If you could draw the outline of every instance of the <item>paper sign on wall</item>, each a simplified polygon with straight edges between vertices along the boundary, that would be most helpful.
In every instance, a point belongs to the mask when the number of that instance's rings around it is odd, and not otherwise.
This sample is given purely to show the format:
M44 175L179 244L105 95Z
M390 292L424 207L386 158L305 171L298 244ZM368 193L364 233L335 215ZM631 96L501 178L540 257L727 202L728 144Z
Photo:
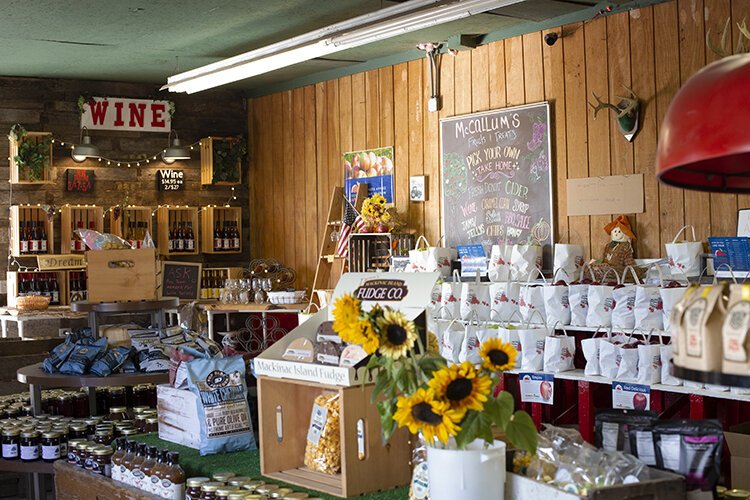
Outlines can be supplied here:
M554 375L543 373L519 373L519 381L521 393L521 398L522 402L537 403L552 405L554 401Z
M620 382L614 381L612 384L612 396L613 408L618 409L650 410L650 386L646 385Z
M627 214L644 212L643 174L567 179L567 216L590 215Z
M111 130L153 132L170 132L171 126L170 101L160 101L144 99L133 99L106 97L91 97L83 105L83 111L81 115L81 127L85 127L89 130Z

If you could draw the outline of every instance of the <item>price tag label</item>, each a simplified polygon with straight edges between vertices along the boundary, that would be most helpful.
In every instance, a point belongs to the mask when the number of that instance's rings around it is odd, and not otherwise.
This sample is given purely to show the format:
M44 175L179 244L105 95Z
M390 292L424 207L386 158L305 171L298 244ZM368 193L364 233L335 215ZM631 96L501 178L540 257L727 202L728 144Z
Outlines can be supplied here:
M543 373L519 373L519 379L521 394L521 398L522 402L547 404L552 405L554 401L554 375Z
M618 409L650 410L650 386L646 385L637 384L614 381L612 383L612 394L613 408Z

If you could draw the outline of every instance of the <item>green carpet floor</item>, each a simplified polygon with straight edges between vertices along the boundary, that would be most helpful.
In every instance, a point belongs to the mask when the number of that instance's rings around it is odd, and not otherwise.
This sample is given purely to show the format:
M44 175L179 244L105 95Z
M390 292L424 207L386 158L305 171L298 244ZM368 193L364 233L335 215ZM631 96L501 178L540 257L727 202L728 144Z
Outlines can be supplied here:
M198 450L192 449L159 439L156 434L147 434L133 437L138 441L180 453L180 463L188 477L203 476L210 476L216 472L230 471L239 476L248 476L254 478L259 478L269 483L273 483L291 488L295 491L304 491L319 497L332 500L339 498L291 485L286 485L275 480L262 477L260 473L260 459L258 450L215 455L200 457ZM408 498L408 488L401 488L392 490L363 495L357 498L361 499L384 500L402 500Z

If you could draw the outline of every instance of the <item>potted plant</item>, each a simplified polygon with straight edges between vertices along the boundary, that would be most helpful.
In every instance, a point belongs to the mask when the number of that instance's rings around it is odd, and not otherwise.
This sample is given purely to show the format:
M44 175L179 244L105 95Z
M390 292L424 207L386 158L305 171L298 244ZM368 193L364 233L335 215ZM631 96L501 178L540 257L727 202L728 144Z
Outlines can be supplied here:
M508 392L494 390L503 371L514 368L517 353L511 344L494 338L478 346L481 363L477 365L467 362L450 366L440 355L438 341L433 334L427 333L425 346L417 326L400 311L376 305L368 311L363 311L361 302L352 295L344 295L335 301L333 328L345 342L359 344L371 357L366 367L374 374L373 403L377 405L386 442L396 427L407 427L411 433L420 433L428 445L427 459L430 481L430 500L469 498L476 500L495 498L504 490L506 444L534 453L537 445L537 432L531 417L523 411L515 411L514 397ZM496 439L494 431L505 436L504 441Z
M241 161L245 156L247 152L246 144L242 136L213 141L213 183L238 183L240 180L240 175Z
M32 140L25 128L19 124L16 124L11 127L9 138L17 144L17 153L12 157L17 166L19 178L26 178L30 181L35 182L43 180L45 171L51 164L51 145L52 139L51 135L45 135L37 136ZM21 175L22 170L25 175Z

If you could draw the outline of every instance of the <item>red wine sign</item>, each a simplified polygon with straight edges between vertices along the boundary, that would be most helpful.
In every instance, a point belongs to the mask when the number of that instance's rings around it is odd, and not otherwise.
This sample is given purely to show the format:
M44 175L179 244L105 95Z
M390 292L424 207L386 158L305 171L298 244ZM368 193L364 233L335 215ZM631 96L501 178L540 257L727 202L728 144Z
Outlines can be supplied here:
M94 185L94 170L76 169L66 169L66 192L73 192L88 193L93 191Z
M153 132L169 132L171 128L170 102L141 99L134 99L103 97L93 97L83 104L83 112L81 116L81 127L85 127L89 130L111 130Z

